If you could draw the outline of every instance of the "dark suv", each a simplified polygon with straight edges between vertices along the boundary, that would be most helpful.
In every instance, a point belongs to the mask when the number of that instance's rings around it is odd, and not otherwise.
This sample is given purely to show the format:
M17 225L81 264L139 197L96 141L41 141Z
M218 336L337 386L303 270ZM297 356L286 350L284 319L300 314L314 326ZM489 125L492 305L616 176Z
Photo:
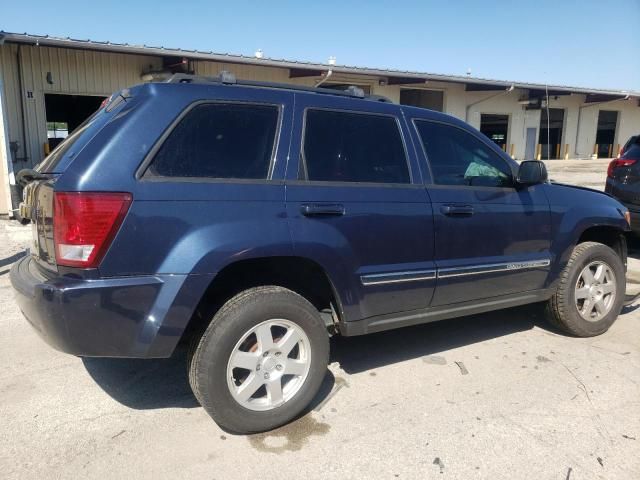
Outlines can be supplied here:
M608 167L605 191L616 198L630 210L631 227L635 234L640 234L640 135L631 137L624 146L618 158L612 160Z
M344 92L238 81L226 73L219 78L176 76L167 82L141 85L119 92L47 157L34 171L28 172L22 214L33 221L33 244L30 254L12 267L11 278L21 310L40 335L54 348L79 356L168 358L180 340L190 337L189 378L196 398L222 428L236 432L256 432L282 425L301 413L315 396L327 370L330 333L351 336L537 302L547 302L550 320L570 334L588 337L606 332L621 310L625 288L627 210L615 200L597 191L548 183L544 163L532 161L518 165L482 134L456 118L424 109L401 106L352 88Z

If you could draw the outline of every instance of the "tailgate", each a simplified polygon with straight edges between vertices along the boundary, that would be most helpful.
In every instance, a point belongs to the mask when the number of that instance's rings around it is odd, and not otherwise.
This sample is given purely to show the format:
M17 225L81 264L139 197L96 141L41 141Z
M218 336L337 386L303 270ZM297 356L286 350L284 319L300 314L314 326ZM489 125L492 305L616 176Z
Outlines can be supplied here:
M36 180L31 182L24 188L23 201L20 206L20 211L22 216L31 220L32 228L32 235L31 254L38 263L44 267L51 270L56 270L53 224L53 202L55 178L44 180Z
M624 204L629 205L635 205L635 209L640 208L640 181L636 178L634 183L629 182L627 177L622 181L616 178L615 181L609 182L608 193Z

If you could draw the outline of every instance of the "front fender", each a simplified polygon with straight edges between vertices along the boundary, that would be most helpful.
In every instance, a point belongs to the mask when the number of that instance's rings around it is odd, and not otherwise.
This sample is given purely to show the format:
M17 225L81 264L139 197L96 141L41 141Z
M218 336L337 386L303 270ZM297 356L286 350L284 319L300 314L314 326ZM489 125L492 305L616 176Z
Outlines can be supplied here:
M562 185L545 185L545 192L549 200L552 232L551 252L553 257L553 262L550 277L550 283L554 283L568 262L574 247L586 230L595 227L606 227L615 229L622 233L630 229L624 217L625 207L616 200L601 192Z

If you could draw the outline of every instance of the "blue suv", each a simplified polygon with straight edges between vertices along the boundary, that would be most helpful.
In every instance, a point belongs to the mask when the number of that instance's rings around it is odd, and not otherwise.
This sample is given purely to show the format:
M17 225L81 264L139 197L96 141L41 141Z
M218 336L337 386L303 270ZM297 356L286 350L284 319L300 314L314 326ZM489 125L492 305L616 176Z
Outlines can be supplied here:
M166 82L140 85L115 93L91 118L68 137L36 169L20 173L25 186L21 214L32 222L33 242L30 253L12 268L11 278L21 310L40 336L54 348L79 356L156 358L171 356L180 340L191 340L188 373L194 394L213 419L227 431L248 433L272 429L298 416L314 398L327 371L330 334L352 336L537 302L546 302L552 323L575 337L605 333L620 313L625 291L627 209L600 191L548 183L544 163L533 161L517 164L487 138L460 120L437 112L394 104L353 87L340 91L241 81L226 73L217 78L177 75Z

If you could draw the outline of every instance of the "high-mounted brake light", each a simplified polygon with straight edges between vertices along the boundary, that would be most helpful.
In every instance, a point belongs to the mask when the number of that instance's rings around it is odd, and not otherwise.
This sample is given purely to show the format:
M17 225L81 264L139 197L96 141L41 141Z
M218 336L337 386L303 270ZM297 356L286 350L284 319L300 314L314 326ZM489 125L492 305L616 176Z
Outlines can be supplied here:
M634 164L638 161L635 159L622 159L619 158L612 160L609 164L607 171L607 176L613 179L613 172L616 168L629 166Z
M104 98L100 105L99 109L106 107L111 101L113 97L113 94L108 97Z
M131 193L91 192L56 192L54 199L54 236L56 260L59 265L87 268L97 267L118 230L128 210L132 200Z

